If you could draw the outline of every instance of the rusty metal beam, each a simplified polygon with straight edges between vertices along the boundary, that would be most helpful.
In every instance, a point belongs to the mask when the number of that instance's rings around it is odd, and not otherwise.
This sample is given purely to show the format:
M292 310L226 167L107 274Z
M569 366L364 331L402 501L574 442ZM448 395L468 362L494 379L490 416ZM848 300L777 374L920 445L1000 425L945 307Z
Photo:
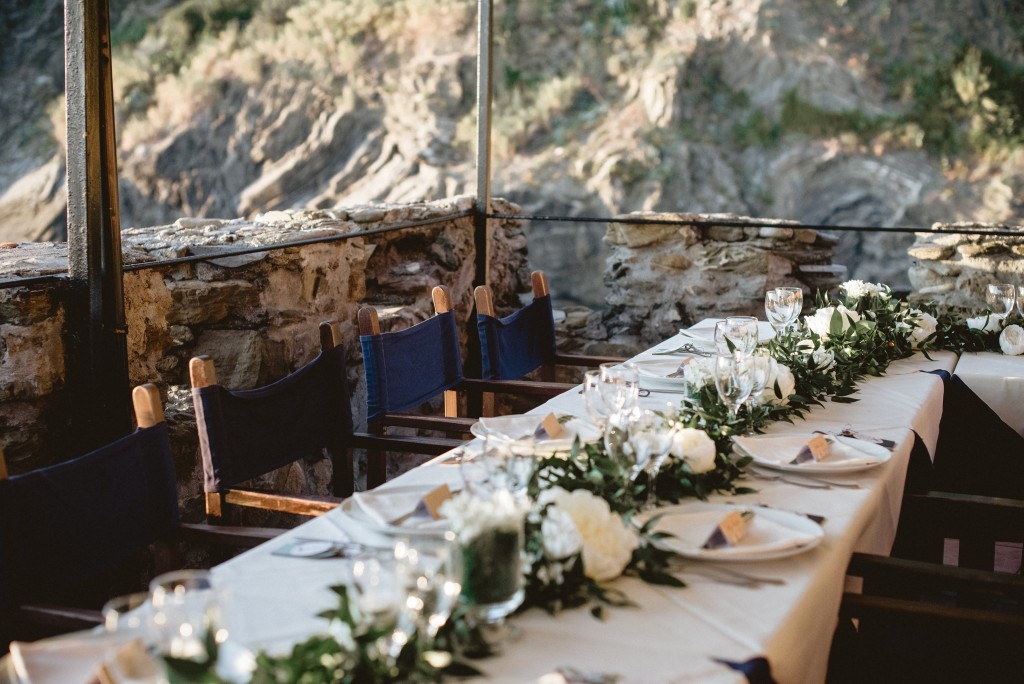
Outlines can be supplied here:
M67 164L69 273L72 284L72 298L69 310L70 345L68 379L72 408L72 431L79 449L87 449L130 432L131 414L124 303L111 60L109 0L65 0L65 74L67 110Z

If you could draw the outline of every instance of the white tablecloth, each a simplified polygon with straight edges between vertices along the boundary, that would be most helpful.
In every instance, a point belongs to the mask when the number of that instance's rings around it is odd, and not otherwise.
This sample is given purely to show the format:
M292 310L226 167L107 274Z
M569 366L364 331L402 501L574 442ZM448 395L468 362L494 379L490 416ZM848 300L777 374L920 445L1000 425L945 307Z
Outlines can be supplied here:
M963 353L954 370L955 374L1009 425L1020 434L1024 436L1024 357L1012 356L991 352Z
M749 481L760 492L743 496L715 496L712 500L757 503L826 516L824 542L812 551L788 559L744 564L743 570L784 579L786 584L752 589L717 583L693 572L679 575L690 585L683 589L656 587L631 579L620 579L613 584L638 604L638 608L609 608L602 622L583 609L569 610L553 617L535 609L514 618L523 636L500 657L479 662L492 683L531 682L559 667L623 674L631 682L744 682L742 675L714 662L713 658L741 661L764 654L779 684L823 681L849 558L853 550L888 553L895 534L908 458L913 444L913 429L933 452L942 405L941 379L919 371L954 367L956 356L937 352L930 361L919 355L893 364L887 376L865 380L854 404L829 404L812 412L806 422L776 423L768 431L778 433L842 428L847 425L898 441L890 462L866 472L831 477L860 484L860 489L807 489L783 482ZM315 614L332 604L327 585L346 580L347 561L290 559L270 554L285 541L279 538L215 568L217 582L231 590L232 636L247 644L277 649L325 627ZM289 532L286 536L338 540L351 539L372 545L390 546L390 541L337 510ZM388 485L446 481L460 484L458 467L436 463L415 469ZM573 390L536 409L537 414L552 411L584 415L581 396ZM679 398L656 392L642 401L651 406ZM658 348L683 342L678 336Z

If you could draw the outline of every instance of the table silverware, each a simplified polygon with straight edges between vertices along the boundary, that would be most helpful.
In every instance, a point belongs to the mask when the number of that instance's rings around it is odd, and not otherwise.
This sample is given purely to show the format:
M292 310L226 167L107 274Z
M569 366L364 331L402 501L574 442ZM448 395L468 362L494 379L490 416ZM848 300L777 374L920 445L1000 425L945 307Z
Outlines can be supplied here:
M782 474L770 474L747 467L746 474L753 478L765 481L774 481L783 482L803 487L815 489L831 489L831 484L824 481L795 479Z
M650 353L653 355L665 355L686 354L707 357L713 356L712 352L702 349L689 341L675 348L663 350L657 350Z

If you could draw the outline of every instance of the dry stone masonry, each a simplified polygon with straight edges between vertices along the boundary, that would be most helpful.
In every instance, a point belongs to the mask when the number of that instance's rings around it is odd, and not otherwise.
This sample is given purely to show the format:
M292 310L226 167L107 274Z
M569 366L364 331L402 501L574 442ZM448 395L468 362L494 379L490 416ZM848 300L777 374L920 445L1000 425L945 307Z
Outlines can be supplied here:
M930 232L917 233L916 241L908 251L913 263L909 270L909 277L916 297L935 300L946 306L979 309L986 306L985 293L989 284L1003 282L1024 285L1024 226L969 222L934 223ZM1020 235L1010 236L990 236L971 233L990 230L1015 231Z

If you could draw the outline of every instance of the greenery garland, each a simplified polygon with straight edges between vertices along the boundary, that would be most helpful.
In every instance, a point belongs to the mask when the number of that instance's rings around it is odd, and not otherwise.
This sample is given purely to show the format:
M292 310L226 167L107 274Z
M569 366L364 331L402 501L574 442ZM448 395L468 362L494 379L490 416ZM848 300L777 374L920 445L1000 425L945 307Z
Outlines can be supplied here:
M678 426L703 431L715 444L714 468L696 473L685 455L670 458L652 484L642 478L630 483L628 468L607 453L602 442L582 446L577 440L568 454L541 458L527 490L535 505L526 518L526 598L523 607L541 607L551 612L590 604L594 616L601 617L604 605L631 606L628 596L588 576L583 550L550 559L545 530L557 507L545 492L578 492L629 524L646 487L654 487L658 501L674 503L687 498L705 499L713 492L744 493L755 491L736 484L750 460L731 455L732 435L760 430L773 421L793 421L824 401L851 402L858 383L868 376L882 376L893 361L931 350L976 351L999 349L1000 329L987 309L973 320L929 302L916 307L897 299L886 285L849 281L841 285L834 301L818 292L815 314L804 316L794 327L778 335L767 345L773 362L773 379L765 394L769 399L730 418L706 372L701 378L699 361L694 361L693 382L675 417ZM488 648L458 609L433 645L413 638L395 661L383 664L378 645L382 632L359 624L350 607L345 586L337 586L338 607L320 614L331 626L322 634L296 645L288 656L258 654L252 682L259 684L376 681L435 681L446 675L474 675L478 672L454 654L482 655ZM667 570L675 555L657 547L658 533L651 530L656 518L636 529L638 541L622 573L656 584L685 586ZM166 660L170 672L191 681L219 681L212 672L216 652L201 663Z

